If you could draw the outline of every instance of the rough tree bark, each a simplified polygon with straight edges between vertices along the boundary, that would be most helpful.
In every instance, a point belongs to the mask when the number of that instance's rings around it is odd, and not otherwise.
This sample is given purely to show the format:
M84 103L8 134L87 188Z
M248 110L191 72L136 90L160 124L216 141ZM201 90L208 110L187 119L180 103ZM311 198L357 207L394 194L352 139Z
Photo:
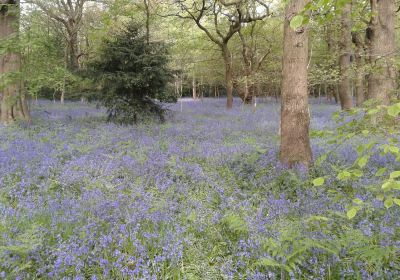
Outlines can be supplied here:
M232 61L231 54L228 47L226 42L226 44L223 44L222 49L225 67L225 80L227 99L227 108L229 109L233 107L233 76Z
M78 43L78 39L77 28L73 25L75 25L74 21L70 19L68 25L67 31L69 36L68 41L68 63L68 69L73 71L79 69L79 62Z
M281 111L281 131L280 160L290 167L297 163L302 164L308 168L312 162L312 152L310 147L309 132L309 126L310 120L308 102L307 74L308 54L308 32L307 27L303 27L293 30L290 26L290 20L302 10L306 4L308 0L292 0L287 6L285 10L283 62L281 94L282 98Z
M242 43L242 55L244 67L243 68L244 72L245 80L244 92L240 91L239 90L239 95L244 103L247 104L251 104L254 94L254 84L252 81L252 60L253 56L252 51L245 38L239 29L238 34ZM252 28L251 33L252 36L254 28L254 24L253 23L251 27Z
M350 61L352 49L351 22L351 3L347 3L343 8L341 18L341 39L339 44L340 48L340 56L339 61L340 71L339 94L340 102L342 110L348 110L352 108L351 80L350 79L350 67L351 61Z
M4 55L0 56L0 81L1 85L0 90L0 123L8 124L18 119L28 121L30 118L29 110L25 96L22 90L22 82L19 77L20 66L21 60L18 48L7 49ZM2 0L0 3L0 40L13 40L18 39L19 27L19 0Z
M396 9L395 0L370 0L372 16L367 30L366 35L369 45L369 52L372 70L368 78L368 94L369 98L375 99L382 104L387 105L390 103L390 96L396 91L396 68L394 62L394 58L396 49L395 40L395 30L396 16L395 18Z

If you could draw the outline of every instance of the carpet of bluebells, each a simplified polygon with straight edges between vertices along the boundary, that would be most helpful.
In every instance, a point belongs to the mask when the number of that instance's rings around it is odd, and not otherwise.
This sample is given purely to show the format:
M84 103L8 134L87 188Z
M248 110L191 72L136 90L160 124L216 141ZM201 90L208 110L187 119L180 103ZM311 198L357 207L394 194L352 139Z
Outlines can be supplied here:
M399 243L400 207L385 208L380 200L371 198L372 204L350 221L346 216L346 208L355 196L365 199L369 194L366 187L376 184L375 172L379 167L397 164L391 156L373 155L367 168L367 176L343 183L332 177L326 185L317 187L312 184L312 178L334 173L342 167L351 164L357 156L351 144L340 146L322 162L317 162L308 174L301 166L290 171L277 160L279 137L279 104L272 100L258 104L257 108L242 106L237 99L233 110L224 110L225 99L199 101L184 100L181 104L171 105L166 123L148 123L135 126L121 126L106 122L106 112L91 104L69 103L63 106L43 101L34 107L32 124L0 127L0 279L282 279L400 279ZM312 100L311 110L313 131L335 126L330 115L340 108L336 105ZM332 148L325 140L316 138L311 140L315 159Z

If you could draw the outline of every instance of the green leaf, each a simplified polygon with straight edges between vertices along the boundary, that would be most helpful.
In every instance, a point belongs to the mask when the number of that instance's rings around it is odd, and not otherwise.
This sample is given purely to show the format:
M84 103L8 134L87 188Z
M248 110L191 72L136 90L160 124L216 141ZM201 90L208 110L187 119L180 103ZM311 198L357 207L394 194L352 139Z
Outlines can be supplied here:
M359 145L356 149L356 150L360 156L364 151L365 149L365 146L363 145Z
M387 111L388 115L389 115L393 117L397 117L400 112L400 103L398 103L388 107Z
M362 204L364 202L360 199L358 198L354 198L356 199L353 199L353 202L358 205Z
M400 206L400 199L396 198L392 200L394 201L394 203L399 206Z
M321 221L326 222L330 220L328 218L323 216L314 215L310 217L307 221L308 222Z
M377 200L382 201L384 200L384 195L383 194L379 194L376 196Z
M388 210L391 206L392 207L394 202L392 198L389 198L385 200L384 205Z
M354 207L350 208L347 212L347 215L348 219L351 219L355 217L357 213L357 209Z
M393 179L400 177L400 171L395 171L390 174L390 178Z
M367 114L370 115L374 115L378 113L380 111L377 109L371 109L367 111Z
M375 176L381 176L385 173L387 169L385 168L381 168L376 172Z
M320 0L316 3L318 4L316 5L318 8L326 6L329 2L329 0Z
M336 177L340 180L346 180L350 178L351 177L351 173L346 170L339 172L338 176Z
M317 159L317 163L319 164L323 162L327 159L327 154L325 154L321 156Z
M397 155L398 153L399 155L400 149L398 147L394 146L389 146L389 151L392 153Z
M382 188L385 192L386 191L393 189L400 189L400 182L391 180L386 182L382 185L381 189Z
M359 178L363 176L363 172L361 170L357 169L356 169L352 171L353 175Z
M322 186L324 184L325 180L323 177L320 177L313 180L313 185L316 186Z
M261 154L264 154L268 152L268 150L266 149L261 148L257 148L257 152Z
M267 267L277 267L285 269L287 272L291 272L292 270L286 265L279 263L276 261L272 259L268 258L261 258L260 260L256 262L256 266Z
M393 183L392 181L387 181L389 182L385 182L382 186L381 188L385 191L390 189Z
M297 15L293 17L290 22L290 27L295 30L299 28L302 25L304 18L302 15Z
M368 162L369 158L369 156L364 156L360 158L359 158L357 163L359 167L363 168L364 167L365 167Z

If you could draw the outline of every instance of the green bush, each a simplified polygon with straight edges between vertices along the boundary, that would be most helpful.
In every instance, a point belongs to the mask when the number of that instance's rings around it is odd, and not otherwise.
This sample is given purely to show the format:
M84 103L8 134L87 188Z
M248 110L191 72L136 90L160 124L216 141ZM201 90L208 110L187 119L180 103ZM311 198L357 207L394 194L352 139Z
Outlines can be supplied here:
M166 88L171 76L170 71L167 67L167 48L163 43L155 42L147 43L144 35L142 34L140 26L134 23L130 23L113 38L104 41L99 58L90 64L89 69L96 82L99 82L100 93L99 99L108 110L108 120L123 124L136 123L149 117L156 117L163 121L165 110L160 103L166 94ZM154 101L157 97L158 101Z

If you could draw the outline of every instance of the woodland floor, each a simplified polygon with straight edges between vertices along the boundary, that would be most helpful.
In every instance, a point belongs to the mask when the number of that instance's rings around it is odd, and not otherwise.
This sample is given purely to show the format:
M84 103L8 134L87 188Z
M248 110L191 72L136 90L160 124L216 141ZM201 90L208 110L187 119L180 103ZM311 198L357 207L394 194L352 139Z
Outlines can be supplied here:
M33 120L31 126L0 127L0 267L0 279L277 279L285 273L293 279L385 279L396 279L400 274L393 264L373 263L367 258L354 259L354 250L373 244L384 250L398 249L399 210L394 208L377 214L367 214L350 222L345 218L346 186L338 186L339 194L311 185L312 178L335 172L337 168L353 163L357 155L351 145L343 146L309 174L300 167L290 172L277 161L279 116L279 104L271 100L257 105L256 109L241 105L237 99L233 110L225 111L225 99L194 101L188 99L176 104L171 106L167 122L162 124L151 123L135 126L120 126L105 122L105 112L92 105L68 103L63 106L45 101L33 106ZM339 107L324 100L311 100L312 130L335 126L331 116ZM316 159L331 148L324 140L312 138L312 149ZM393 159L376 156L371 159L370 174L383 165L394 164ZM372 177L353 183L354 193L361 196L366 195L360 187L375 181ZM383 210L382 205L376 202L376 209Z

